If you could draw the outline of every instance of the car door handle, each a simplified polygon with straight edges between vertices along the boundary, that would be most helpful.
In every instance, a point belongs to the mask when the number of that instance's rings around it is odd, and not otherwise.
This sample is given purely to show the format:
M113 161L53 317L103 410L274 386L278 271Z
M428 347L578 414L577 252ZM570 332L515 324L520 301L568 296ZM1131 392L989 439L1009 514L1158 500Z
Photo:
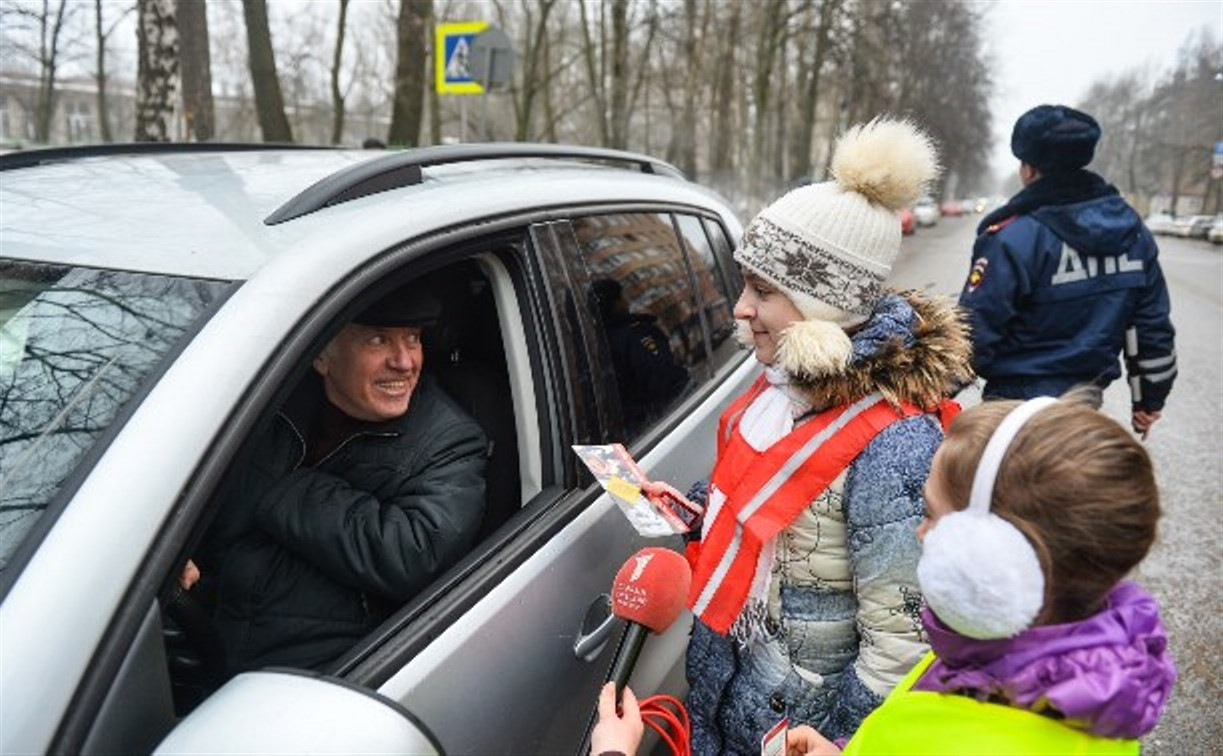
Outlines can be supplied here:
M611 601L609 593L599 595L588 608L574 646L574 655L579 659L589 662L597 658L610 638L617 623L617 618L611 611ZM593 629L588 631L591 625L596 625Z

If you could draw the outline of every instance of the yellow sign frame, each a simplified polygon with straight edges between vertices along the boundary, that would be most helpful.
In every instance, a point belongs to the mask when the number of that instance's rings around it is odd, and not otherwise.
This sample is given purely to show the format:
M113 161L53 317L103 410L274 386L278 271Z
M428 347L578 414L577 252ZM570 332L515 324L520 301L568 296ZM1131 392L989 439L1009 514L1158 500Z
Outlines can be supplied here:
M435 31L434 58L435 62L435 89L438 94L478 95L484 93L484 88L480 83L473 81L450 81L446 75L447 39L451 37L472 36L480 34L489 27L489 22L485 21L458 22L436 24Z

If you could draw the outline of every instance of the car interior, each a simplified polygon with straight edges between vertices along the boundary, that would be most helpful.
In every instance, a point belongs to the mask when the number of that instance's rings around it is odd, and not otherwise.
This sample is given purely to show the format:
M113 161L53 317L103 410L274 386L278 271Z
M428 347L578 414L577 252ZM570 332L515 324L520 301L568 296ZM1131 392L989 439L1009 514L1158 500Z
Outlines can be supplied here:
M531 434L515 424L515 407L523 403L521 385L512 388L502 323L518 315L508 274L495 253L488 251L428 273L424 277L443 307L438 322L424 329L424 370L435 377L444 390L479 423L488 441L485 514L477 538L481 542L514 515L539 487L523 484L524 474L519 464L527 465L525 478L535 478L528 459L520 460L520 430L529 442ZM176 716L184 716L226 681L225 656L220 637L213 626L202 601L175 581L159 596L164 611L163 632Z

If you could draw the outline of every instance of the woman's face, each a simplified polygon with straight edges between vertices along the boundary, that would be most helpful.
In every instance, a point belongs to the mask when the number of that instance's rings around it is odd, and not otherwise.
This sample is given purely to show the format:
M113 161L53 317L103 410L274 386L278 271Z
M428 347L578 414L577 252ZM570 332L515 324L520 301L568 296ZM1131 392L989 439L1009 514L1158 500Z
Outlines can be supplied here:
M920 541L924 541L925 536L936 524L941 517L956 511L945 491L941 456L943 448L939 447L932 460L931 469L923 490L923 496L925 503L925 510L924 517L917 529L917 536Z
M757 359L765 365L772 365L777 357L782 332L793 323L804 318L788 297L773 285L748 271L743 271L745 286L734 308L734 316L749 327Z

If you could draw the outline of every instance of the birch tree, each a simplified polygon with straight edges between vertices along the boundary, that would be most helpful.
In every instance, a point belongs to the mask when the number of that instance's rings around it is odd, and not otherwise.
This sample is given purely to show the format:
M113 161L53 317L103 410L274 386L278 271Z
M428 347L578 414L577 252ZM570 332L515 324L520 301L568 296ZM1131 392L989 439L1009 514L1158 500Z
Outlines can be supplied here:
M179 41L175 15L175 0L137 0L137 23L138 57L135 142L170 142L179 67Z

